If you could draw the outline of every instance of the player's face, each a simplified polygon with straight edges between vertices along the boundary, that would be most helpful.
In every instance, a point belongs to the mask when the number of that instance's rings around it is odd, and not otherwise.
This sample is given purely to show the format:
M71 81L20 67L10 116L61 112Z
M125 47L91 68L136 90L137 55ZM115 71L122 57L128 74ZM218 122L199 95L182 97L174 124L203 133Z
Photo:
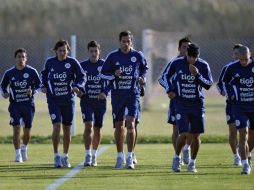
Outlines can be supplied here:
M235 49L233 49L232 56L234 60L238 60L239 58L239 49L237 48Z
M123 36L120 41L120 47L122 51L122 52L127 53L129 52L132 46L132 39L130 35L126 36Z
M187 50L189 43L190 42L186 42L182 43L178 50L179 51L179 55L182 56L186 55Z
M249 59L250 55L248 53L244 55L239 55L239 59L241 66L245 67L249 65L248 64L250 63L250 57Z
M100 49L97 47L89 47L88 51L89 55L89 58L91 62L96 63L98 61L100 53Z
M187 60L189 64L195 64L195 62L196 62L198 58L196 57L191 56L187 56Z
M23 53L21 52L17 54L15 58L16 62L16 66L21 67L25 66L27 61L27 57L26 53Z
M67 46L65 44L64 46L58 47L57 51L56 49L56 53L58 60L60 60L61 61L66 59L69 51L68 50Z

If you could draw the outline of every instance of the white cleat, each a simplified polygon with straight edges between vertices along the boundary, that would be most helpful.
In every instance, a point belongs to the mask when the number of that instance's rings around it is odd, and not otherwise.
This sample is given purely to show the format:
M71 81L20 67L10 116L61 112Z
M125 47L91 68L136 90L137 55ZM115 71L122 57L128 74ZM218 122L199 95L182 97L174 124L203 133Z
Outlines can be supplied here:
M16 162L21 162L19 163L23 162L22 157L22 155L20 154L16 154L15 161Z

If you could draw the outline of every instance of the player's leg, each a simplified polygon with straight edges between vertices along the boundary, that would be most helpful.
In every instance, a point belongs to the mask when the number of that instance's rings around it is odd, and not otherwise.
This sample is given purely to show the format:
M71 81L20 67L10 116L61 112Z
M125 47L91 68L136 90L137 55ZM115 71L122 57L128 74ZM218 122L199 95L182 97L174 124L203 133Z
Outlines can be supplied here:
M185 144L183 148L182 147L183 160L184 164L187 164L188 166L190 159L190 152L192 140L192 135L190 134L189 133L186 137Z
M176 126L177 124L179 134L177 138L176 145L176 149L175 154L173 160L172 166L172 170L175 172L180 172L181 170L181 159L180 154L182 149L185 144L185 140L187 135L188 135L189 129L189 121L188 114L183 112L180 108L179 110L176 110Z
M15 151L15 161L18 162L23 162L21 154L20 141L20 133L21 123L22 117L17 106L10 104L9 108L8 109L10 113L10 125L14 126L13 127L13 143Z
M65 106L61 106L62 123L63 133L63 155L61 159L63 167L71 168L71 165L69 161L69 154L68 156L69 150L71 139L71 127L74 117L74 104L72 103Z
M126 167L130 169L134 169L133 160L133 154L135 138L135 117L131 116L128 115L126 121L127 132L126 136L127 146L128 151L126 161Z
M229 142L232 152L234 155L234 165L240 166L241 164L241 160L240 156L238 152L238 148L237 135L237 130L234 124L235 123L230 123L228 124L229 130Z
M200 134L204 133L205 123L204 119L205 113L201 110L196 111L198 112L192 112L190 115L190 133L192 137L191 148L191 158L188 165L188 171L196 173L197 172L196 167L196 160L201 143Z
M133 156L133 163L136 164L137 164L138 160L137 162L137 157L135 153L135 149L137 142L138 132L137 127L138 129L139 120L137 119L135 119L135 135L134 142L133 153L132 158Z
M50 116L53 127L52 134L52 138L51 136L52 141L54 156L54 166L58 168L61 167L62 167L61 158L60 154L59 153L60 134L61 128L61 124L62 120L60 107L53 101L48 101L48 109Z
M232 105L228 103L226 103L226 116L227 122L229 129L229 142L232 152L234 155L234 165L240 166L241 164L241 160L240 156L238 152L238 145L237 134L237 130L234 123L235 123L235 121L233 111Z
M91 151L92 141L93 124L93 121L89 120L91 121L85 121L84 124L85 122L85 127L83 135L83 140L85 148L85 159L84 166L89 166L91 165L92 157Z
M251 153L254 147L254 112L252 113L249 114L249 119L250 123L249 121L250 124L248 134L248 144L249 148L248 157L248 161L251 168L252 168L251 155Z
M31 106L23 106L24 113L23 111L22 115L23 119L25 125L23 129L23 133L22 140L23 144L21 146L21 153L23 161L26 161L28 159L27 152L27 146L31 138L31 134L32 122L34 117L35 109L33 105Z
M100 102L99 100L95 106L95 112L94 117L95 115L95 120L93 130L94 131L92 141L92 166L97 166L97 151L101 141L102 136L101 131L103 124L104 117L106 112L106 101L100 100Z
M239 153L241 157L242 163L242 174L250 174L251 169L248 162L248 154L249 150L248 143L248 127L249 119L247 115L239 110L238 111L235 115L235 125L239 132Z

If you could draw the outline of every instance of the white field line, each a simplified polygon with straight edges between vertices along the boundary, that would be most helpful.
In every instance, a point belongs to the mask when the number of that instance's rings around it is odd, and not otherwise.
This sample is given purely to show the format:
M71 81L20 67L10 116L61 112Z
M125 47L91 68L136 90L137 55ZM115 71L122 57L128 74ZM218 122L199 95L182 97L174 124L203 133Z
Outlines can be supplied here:
M80 169L84 167L83 165L83 161L77 165L69 172L64 176L57 179L55 181L45 188L45 190L54 190L58 188L60 186L65 182L70 179L78 173ZM99 148L99 149L97 153L97 156L99 156L103 153L109 148L107 147L103 147Z

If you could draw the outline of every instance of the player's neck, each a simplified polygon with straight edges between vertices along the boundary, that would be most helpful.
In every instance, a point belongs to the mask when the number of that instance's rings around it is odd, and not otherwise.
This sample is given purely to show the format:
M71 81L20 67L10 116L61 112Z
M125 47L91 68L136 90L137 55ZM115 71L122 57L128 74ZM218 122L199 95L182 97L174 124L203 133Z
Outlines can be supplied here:
M19 70L23 70L24 69L26 65L25 64L23 65L16 65L16 69Z

